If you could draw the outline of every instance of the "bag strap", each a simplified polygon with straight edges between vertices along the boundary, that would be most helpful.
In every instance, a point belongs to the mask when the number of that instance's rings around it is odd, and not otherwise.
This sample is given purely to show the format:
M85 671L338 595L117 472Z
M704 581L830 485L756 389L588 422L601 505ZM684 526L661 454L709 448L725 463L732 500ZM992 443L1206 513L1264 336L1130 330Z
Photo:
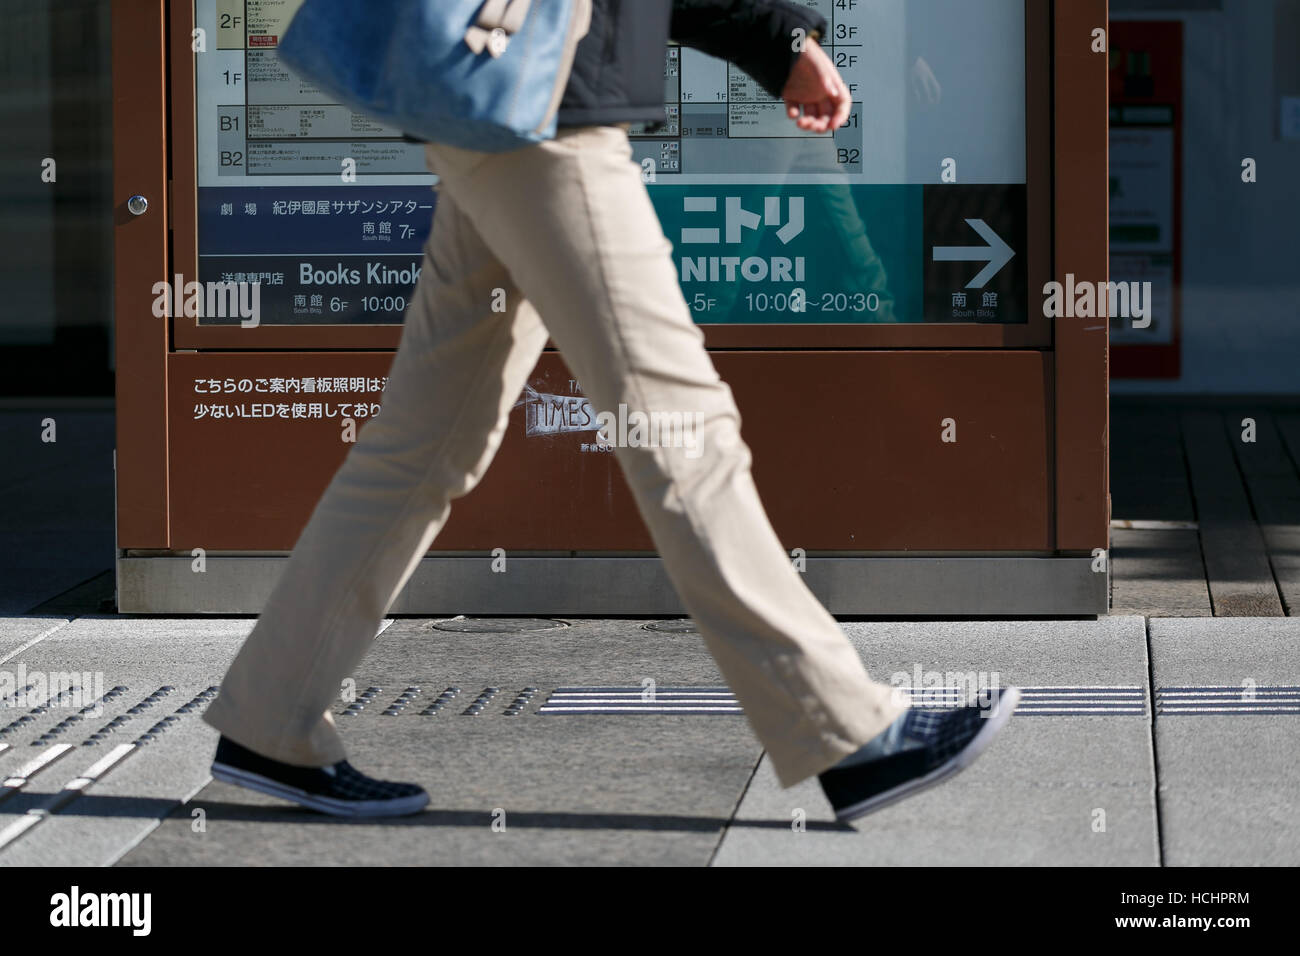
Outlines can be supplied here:
M470 25L464 40L474 53L479 54L486 50L494 57L500 57L506 50L510 37L521 30L527 18L532 0L485 0L474 23Z

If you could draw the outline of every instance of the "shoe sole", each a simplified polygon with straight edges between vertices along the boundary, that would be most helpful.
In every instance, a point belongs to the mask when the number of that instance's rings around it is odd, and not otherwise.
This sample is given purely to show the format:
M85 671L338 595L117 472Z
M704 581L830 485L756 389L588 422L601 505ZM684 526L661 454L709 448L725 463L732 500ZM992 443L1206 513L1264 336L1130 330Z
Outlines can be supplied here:
M980 730L963 749L926 775L912 779L868 799L836 811L836 822L847 822L858 819L907 797L936 785L966 768L984 751L1010 718L1018 705L1021 695L1018 687L1005 688L1000 698L997 712L994 716L985 718L987 725Z
M213 762L211 769L212 778L292 802L316 811L339 817L372 818L412 814L424 808L429 803L429 795L423 792L412 796L387 800L347 801L313 794L278 782L264 776L224 764Z

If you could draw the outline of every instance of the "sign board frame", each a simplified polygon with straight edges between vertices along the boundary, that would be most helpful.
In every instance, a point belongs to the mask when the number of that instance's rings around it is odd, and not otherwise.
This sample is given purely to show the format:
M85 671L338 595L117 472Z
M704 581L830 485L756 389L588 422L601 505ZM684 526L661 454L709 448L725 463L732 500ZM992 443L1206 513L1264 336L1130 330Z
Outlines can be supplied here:
M708 348L1051 348L1052 322L1033 306L1041 300L1037 293L1051 277L1051 54L1040 38L1048 33L1050 10L1045 0L1025 0L1026 210L1027 301L1031 306L1025 323L785 324L721 324L700 322ZM193 0L169 0L171 43L171 126L173 138L173 272L189 277L198 277L195 72L192 37L195 26ZM400 341L401 324L238 327L201 325L196 318L173 318L173 341L181 349L395 349ZM972 233L972 246L981 241Z

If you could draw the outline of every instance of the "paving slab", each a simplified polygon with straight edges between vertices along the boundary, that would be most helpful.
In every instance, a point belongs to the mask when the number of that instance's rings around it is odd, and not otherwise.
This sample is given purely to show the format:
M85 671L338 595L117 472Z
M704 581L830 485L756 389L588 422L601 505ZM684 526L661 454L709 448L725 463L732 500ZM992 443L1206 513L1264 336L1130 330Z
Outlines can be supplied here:
M846 621L841 626L859 651L873 679L903 685L915 676L916 669L961 672L997 671L1002 684L1147 684L1145 622L1140 616L1112 616L1091 620L943 621Z
M1150 732L1142 717L1057 718L1017 717L974 765L943 784L847 826L838 824L814 780L782 792L765 757L713 862L716 866L773 865L967 866L1030 865L1154 866L1159 860L1153 797L1154 779L1149 761ZM794 828L797 811L802 811L803 832Z
M70 621L54 615L9 619L0 624L5 669L102 673L102 694L123 687L97 715L55 705L13 728L19 710L0 711L0 780L66 741L70 750L0 802L0 865L81 864L176 865L857 864L1155 865L1172 864L1293 863L1300 860L1291 796L1300 784L1296 715L1195 715L1171 712L1181 687L1300 686L1300 635L1291 619L1164 619L1151 623L1158 708L1156 731L1162 829L1158 830L1144 621L1138 616L1087 621L855 621L842 625L876 679L904 686L973 676L984 681L1033 687L1136 688L1140 712L1053 716L1021 711L981 760L950 782L846 828L835 823L814 781L782 791L742 716L634 713L543 716L537 711L559 687L721 688L723 683L698 634L646 630L640 620L573 621L549 630L494 633L443 630L424 618L391 620L353 677L361 706L342 698L333 709L355 763L383 777L420 780L434 796L426 813L392 822L339 822L209 780L208 769L216 734L198 716L254 620L205 618L180 620L93 615ZM66 785L130 742L141 742L80 796ZM462 713L493 687L477 717ZM430 706L452 687L460 688L440 710ZM440 622L441 627L481 628L481 622ZM114 731L87 745L92 734L112 724Z
M216 684L252 623L246 620L169 620L125 618L105 615L77 618L11 658L2 666L15 671L20 665L30 681L43 674L47 694L36 690L23 707L0 708L0 742L10 745L0 756L0 779L16 775L25 764L62 746L71 748L34 774L27 785L10 793L0 790L0 865L103 865L111 862L156 826L158 821L209 779L207 771L216 734L199 720L200 708L181 709ZM79 796L66 786L125 744L140 741L146 733L152 736ZM42 810L57 810L24 830ZM112 729L97 741L91 736L111 725Z
M48 635L69 623L71 617L57 614L42 614L26 616L0 617L0 667L6 658L24 645Z
M838 825L814 780L782 792L765 757L714 859L714 865L1158 865L1159 849L1154 793L1155 783L1148 703L1142 715L1052 716L1018 714L976 764L943 785L871 815L852 827ZM908 687L943 674L973 671L997 677L998 685L1140 687L1146 701L1147 672L1144 622L1139 616L1092 621L936 622L858 622L844 625L876 678ZM802 831L793 826L798 810L806 815Z
M1300 620L1271 618L1159 619L1150 620L1152 663L1157 690L1163 699L1155 723L1160 779L1159 791L1165 860L1170 865L1300 865L1300 826L1297 822L1295 794L1300 793L1300 693ZM1203 704L1173 706L1170 688L1212 688L1198 694ZM1294 708L1285 713L1287 699L1295 701Z
M446 632L432 629L428 620L395 620L375 644L355 675L358 697L378 688L357 716L345 716L347 701L339 701L336 718L356 765L379 776L419 781L431 791L432 805L421 815L387 822L340 823L214 781L121 860L122 865L320 864L331 865L707 864L762 751L740 716L617 715L541 716L535 710L556 687L575 685L659 686L720 684L722 679L698 635L648 632L639 621L580 621L552 630L506 634ZM515 717L503 713L524 688L538 688L529 705ZM421 714L449 687L461 688L452 704L433 715ZM479 716L462 713L486 688L499 689ZM199 839L193 831L191 813L203 808L208 830ZM386 717L381 711L415 687L398 714Z

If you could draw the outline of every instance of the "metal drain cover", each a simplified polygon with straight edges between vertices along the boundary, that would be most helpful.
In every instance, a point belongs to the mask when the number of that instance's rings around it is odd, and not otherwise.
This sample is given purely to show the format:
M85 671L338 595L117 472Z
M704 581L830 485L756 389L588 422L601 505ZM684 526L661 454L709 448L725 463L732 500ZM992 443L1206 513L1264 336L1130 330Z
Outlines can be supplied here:
M643 629L659 632L681 634L698 634L699 632L693 620L687 618L683 619L677 619L653 621L643 625Z
M541 631L569 627L566 622L556 620L539 618L474 618L459 617L433 623L430 628L445 631L468 633L512 633Z

